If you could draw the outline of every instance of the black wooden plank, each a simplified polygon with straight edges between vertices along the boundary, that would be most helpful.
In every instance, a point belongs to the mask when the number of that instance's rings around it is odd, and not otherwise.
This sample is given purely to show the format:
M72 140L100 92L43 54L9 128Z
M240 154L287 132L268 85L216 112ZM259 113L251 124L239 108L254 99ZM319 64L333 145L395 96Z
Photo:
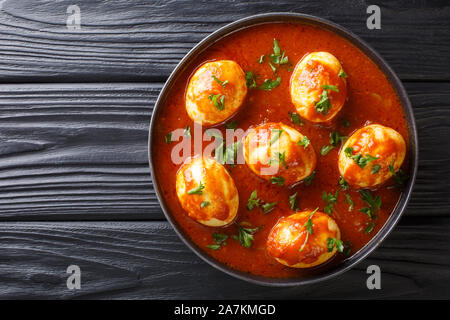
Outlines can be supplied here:
M450 43L447 38L450 31L450 8L445 1L412 2L403 0L391 1L376 1L382 11L382 30L369 30L366 26L368 2L351 0L311 1L284 0L280 1L265 0L240 2L215 0L202 2L177 0L178 1L115 0L99 1L79 0L75 3L70 0L57 1L5 0L0 3L0 82L91 82L114 81L160 81L165 79L184 54L209 33L230 22L257 13L288 11L315 15L329 19L346 27L366 40L380 52L398 73L401 79L450 80ZM81 10L81 31L69 31L66 26L68 5L77 4Z
M449 286L450 278L449 218L422 218L410 224L398 226L381 247L376 250L369 258L350 271L333 280L309 286L289 288L268 288L250 284L233 278L214 269L202 261L183 244L165 222L92 222L26 223L6 222L0 223L0 298L67 298L178 299L257 299L262 298L285 299L346 298L450 298ZM381 290L368 290L366 286L366 267L375 263L382 269ZM66 288L66 268L73 263L81 268L81 289L71 291Z
M0 85L0 220L133 220L164 219L154 192L148 168L147 149L148 126L154 102L162 84L68 84ZM407 88L414 108L419 130L420 162L417 184L407 212L407 216L448 216L450 204L450 167L450 142L447 138L450 134L450 83L408 83Z

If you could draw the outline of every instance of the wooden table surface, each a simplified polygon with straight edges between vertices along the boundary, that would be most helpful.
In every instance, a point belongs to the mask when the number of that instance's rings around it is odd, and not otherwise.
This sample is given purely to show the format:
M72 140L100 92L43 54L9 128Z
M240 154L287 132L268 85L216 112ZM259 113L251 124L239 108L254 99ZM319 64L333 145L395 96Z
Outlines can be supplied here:
M381 8L381 30L369 30L366 26L368 2L351 0L315 1L214 1L72 0L68 1L2 0L0 7L0 299L27 298L225 299L401 298L450 298L450 7L447 1L376 1ZM419 133L420 159L417 183L409 205L399 224L385 242L369 258L338 278L315 285L289 288L266 288L240 281L218 271L203 262L181 242L165 219L155 195L148 167L147 147L148 127L155 99L169 74L187 51L211 32L228 23L253 14L280 11L306 13L329 19L351 30L372 45L390 64L404 83L413 105ZM366 268L372 264L380 265L382 290L368 290ZM74 264L81 267L81 290L68 290L66 267ZM68 30L66 25L68 5L78 5L81 11L81 30Z

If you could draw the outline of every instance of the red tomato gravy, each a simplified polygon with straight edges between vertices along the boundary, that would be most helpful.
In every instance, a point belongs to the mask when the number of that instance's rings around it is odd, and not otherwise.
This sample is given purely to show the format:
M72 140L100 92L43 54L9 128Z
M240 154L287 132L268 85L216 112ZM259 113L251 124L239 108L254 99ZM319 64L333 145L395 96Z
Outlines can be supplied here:
M251 27L234 33L215 43L202 53L176 80L155 123L152 141L156 177L171 213L179 225L200 248L219 261L233 268L257 275L279 278L305 276L328 268L348 257L339 252L327 265L309 269L297 269L284 266L268 255L266 251L266 242L269 232L279 219L294 213L290 208L288 197L298 191L299 210L312 210L319 206L322 212L326 204L322 198L323 191L334 193L339 187L338 157L339 147L333 149L325 157L320 154L321 147L329 144L329 135L333 130L347 136L368 123L377 123L394 129L402 135L407 144L407 156L402 167L407 173L409 148L407 122L399 100L394 89L379 68L362 52L347 40L331 32L314 26L294 23L271 23ZM296 129L309 138L316 152L317 162L315 178L309 187L303 182L291 188L271 184L258 177L244 164L226 167L234 180L239 193L239 211L235 222L227 227L215 228L205 226L190 219L179 203L176 193L176 173L180 166L171 162L171 151L176 142L166 144L164 136L175 129L194 125L185 110L185 91L191 75L199 66L207 61L223 59L236 61L245 72L252 71L259 86L265 79L277 79L266 60L261 65L258 61L261 55L269 55L272 51L274 37L278 40L281 50L285 51L292 65L291 70L279 66L278 75L283 79L278 87L269 91L249 88L246 100L240 110L226 122L235 120L243 130L268 122L281 122ZM303 127L292 123L288 112L296 112L289 95L289 80L296 63L306 54L315 51L327 51L337 57L348 76L347 99L342 109L329 125L314 124L305 120ZM372 192L375 196L380 194L382 202L374 230L368 234L363 233L370 218L358 210L366 206L357 190L350 189L346 191L355 203L352 212L341 190L332 216L339 226L342 240L351 242L353 254L366 244L382 227L397 203L401 192L391 186L395 183L392 178ZM231 237L238 231L237 224L244 222L253 227L263 227L255 234L252 248L246 248ZM259 209L248 210L246 206L251 193L256 189L263 202L278 202L274 210L266 215ZM226 244L218 250L212 250L205 247L215 242L211 235L216 232L224 233L230 236ZM213 126L225 132L225 124ZM349 128L342 124L343 118L350 123Z

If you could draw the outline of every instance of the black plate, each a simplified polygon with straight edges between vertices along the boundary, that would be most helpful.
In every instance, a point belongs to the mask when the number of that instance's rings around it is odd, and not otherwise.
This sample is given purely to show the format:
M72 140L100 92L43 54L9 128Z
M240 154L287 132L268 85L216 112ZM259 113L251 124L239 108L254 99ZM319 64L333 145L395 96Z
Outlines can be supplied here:
M327 20L309 15L293 13L270 13L251 16L226 25L205 38L190 51L186 55L176 67L169 77L161 91L154 107L149 132L149 162L155 190L160 203L166 217L185 244L205 261L220 270L237 278L257 284L271 286L293 286L314 283L332 278L345 272L368 256L388 235L392 231L399 220L409 200L415 181L418 163L418 144L417 131L412 108L406 92L401 82L393 71L378 53L356 35L340 26ZM154 171L152 152L152 142L155 123L167 95L179 74L190 64L193 59L212 44L230 34L245 28L256 25L275 22L290 22L314 25L333 32L348 40L366 54L383 72L394 88L401 102L408 124L409 137L410 179L397 204L387 221L379 231L364 247L347 259L335 266L324 270L323 272L305 277L289 278L268 278L245 273L229 267L211 257L194 243L190 239L180 227L172 215L162 195L160 187Z

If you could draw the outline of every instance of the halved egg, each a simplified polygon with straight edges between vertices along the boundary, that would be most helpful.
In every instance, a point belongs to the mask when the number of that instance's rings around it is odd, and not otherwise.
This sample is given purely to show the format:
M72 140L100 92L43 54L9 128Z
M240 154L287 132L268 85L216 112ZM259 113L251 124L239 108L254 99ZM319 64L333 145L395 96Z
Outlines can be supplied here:
M327 52L314 52L307 55L298 62L294 70L290 80L290 90L291 100L300 116L312 122L326 122L334 118L344 105L347 93L346 74L337 58L333 55Z
M192 120L205 126L211 126L222 122L229 118L240 108L244 101L247 91L245 75L242 69L236 62L229 60L220 60L218 61L208 62L199 67L190 79L186 93L186 110L189 116Z
M213 227L225 226L233 221L237 214L239 203L238 191L232 178L227 171L224 166L212 158L199 156L192 158L188 158L177 172L176 179L176 192L181 205L190 218L202 224Z
M316 154L308 138L293 128L281 123L274 123L270 122L251 129L250 129L244 139L243 149L245 161L249 168L256 174L262 178L278 185L292 185L311 175L316 165Z
M404 160L406 152L406 145L402 136L396 130L377 124L374 124L363 127L350 136L341 149L339 154L338 163L339 171L342 177L351 185L362 188L378 185L390 178L400 167Z
M303 211L280 219L270 232L266 245L267 252L280 263L287 266L295 268L308 268L322 264L334 256L340 243L340 231L338 226L334 220L326 214L321 212L307 211Z

